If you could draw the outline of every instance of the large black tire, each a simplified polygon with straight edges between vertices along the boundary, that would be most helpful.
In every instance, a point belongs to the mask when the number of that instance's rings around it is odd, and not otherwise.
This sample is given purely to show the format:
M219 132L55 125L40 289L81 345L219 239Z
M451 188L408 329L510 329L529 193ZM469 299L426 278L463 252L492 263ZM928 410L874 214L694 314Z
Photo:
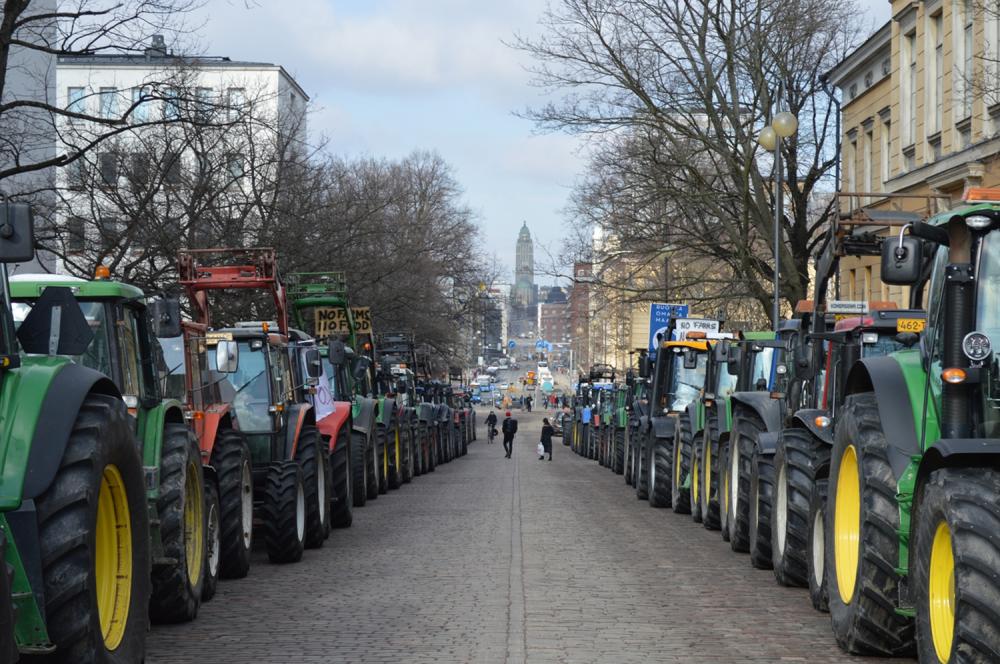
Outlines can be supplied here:
M828 480L824 478L815 482L810 500L810 525L807 550L808 572L808 585L811 603L816 610L822 612L829 612L829 599L827 575L825 571L825 511L828 489Z
M625 470L625 452L627 444L627 432L625 428L616 427L613 434L614 445L612 465L612 471L617 474L624 474Z
M770 528L775 477L773 455L765 455L755 449L751 462L749 530L748 534L750 562L757 569L772 569L771 532Z
M0 662L11 664L18 660L18 649L16 644L14 631L15 617L11 591L12 593L13 567L6 562L6 534L0 529Z
M735 416L728 449L727 478L726 482L730 487L727 519L729 542L732 550L738 552L749 552L749 511L751 472L753 453L757 436L764 428L763 422L754 414Z
M645 465L648 470L647 484L648 488L648 501L650 506L660 508L671 507L671 487L672 467L671 456L673 445L671 439L661 438L652 438L648 448L646 457L649 462Z
M330 525L335 528L346 528L351 526L353 521L353 509L356 493L354 489L354 480L355 468L352 462L354 458L364 458L352 456L352 436L346 425L339 433L330 458L332 497L332 502L330 508ZM364 474L364 464L359 464L361 468L361 473Z
M643 500L647 500L649 495L647 464L647 450L651 445L650 440L654 439L651 431L645 438L641 437L637 437L636 444L634 451L634 466L633 477L635 490L637 499Z
M415 473L416 463L416 459L413 430L413 428L408 421L402 425L400 429L400 447L403 457L401 461L402 483L411 483Z
M122 399L101 394L90 394L83 400L53 482L35 501L48 633L60 662L79 664L131 664L142 661L145 651L149 601L151 597L149 527L143 466ZM115 569L129 571L99 580L96 559L102 542L113 541L113 550L103 555L115 558L114 549L124 554ZM115 615L105 617L105 623L116 619L117 629L105 637L98 605L98 589L111 587L118 600L106 596L106 602L115 606ZM98 519L99 507L130 528L102 528Z
M412 451L413 465L413 478L418 477L426 472L425 439L425 431L423 425L416 421L411 428Z
M732 492L729 480L731 467L729 451L731 446L729 433L724 437L720 434L716 467L719 501L719 527L722 540L726 542L730 542L729 527L729 518Z
M331 475L328 446L323 440L316 428L306 424L301 430L296 450L295 459L302 468L306 510L305 535L305 548L321 548L329 536L330 530Z
M702 441L701 464L703 497L702 502L702 524L706 529L717 530L721 527L720 508L720 497L717 467L719 459L719 434L717 418L709 414L707 418L707 425Z
M691 448L692 449L691 486L690 490L691 502L691 510L692 520L696 523L701 523L704 506L704 486L702 480L702 455L703 449L700 443L704 436L704 432L698 432L693 436Z
M911 559L917 610L916 631L918 661L929 662L1000 662L1000 580L996 577L1000 564L1000 545L995 537L1000 530L1000 473L990 468L942 468L932 472L924 485L914 521L914 545L915 559Z
M301 560L305 546L306 528L306 506L304 478L301 466L295 461L282 461L271 464L268 468L265 481L263 505L261 510L264 528L265 544L269 559L273 563L293 563Z
M224 579L244 578L250 570L252 545L254 492L251 453L243 435L229 428L219 429L211 457L212 464L215 469L219 492L221 529L220 534L221 549L220 554L220 577Z
M435 430L432 424L426 422L425 427L427 463L426 472L434 472L437 464L436 439L436 435Z
M818 469L828 464L830 448L807 429L795 427L783 430L779 439L774 459L775 481L771 520L771 543L774 574L779 584L787 586L808 586L808 555L809 533L811 528L810 505Z
M672 465L671 504L674 512L680 514L689 514L691 510L690 474L692 466L692 426L687 412L682 412L678 419L678 432L674 442ZM687 488L683 485L690 484Z
M602 426L595 429L595 446L596 450L595 457L600 467L607 467L607 457L605 445L605 427Z
M208 602L216 595L221 562L221 509L217 483L213 480L206 480L205 487L206 543L204 577L202 592L202 602Z
M164 557L175 560L176 564L154 566L151 577L152 585L150 619L155 623L176 623L191 621L197 616L203 591L206 544L205 497L204 480L199 447L191 430L185 424L168 422L164 426L160 460L160 482L157 509ZM189 520L193 526L189 533L187 526Z
M387 494L390 488L390 484L393 473L389 443L388 430L383 425L376 425L376 442L375 446L377 454L378 486L378 494Z
M380 486L379 474L381 469L376 440L369 429L368 433L352 434L352 440L356 447L364 450L363 456L364 478L364 484L362 485L366 500L374 500L378 498ZM354 506L359 506L357 499ZM359 477L361 473L357 473L355 478ZM357 439L353 438L356 434Z
M912 654L914 650L914 620L896 613L895 606L899 591L899 578L895 571L899 554L899 511L896 499L897 482L888 460L888 444L882 428L875 395L870 392L849 396L837 420L835 442L831 460L825 528L825 564L829 587L829 605L834 636L841 647L849 652L898 656Z

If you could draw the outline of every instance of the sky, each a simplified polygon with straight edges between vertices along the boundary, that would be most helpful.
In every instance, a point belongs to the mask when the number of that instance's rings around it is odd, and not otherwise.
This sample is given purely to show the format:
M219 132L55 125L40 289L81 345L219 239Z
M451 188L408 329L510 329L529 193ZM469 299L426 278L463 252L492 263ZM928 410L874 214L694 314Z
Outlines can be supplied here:
M282 65L311 97L315 110L309 121L313 137L326 136L331 151L339 155L401 158L416 150L435 150L451 165L478 222L487 254L495 255L505 268L503 276L511 281L517 232L526 221L535 241L535 265L547 263L547 253L556 253L567 232L565 209L574 180L584 171L585 156L580 139L561 134L539 134L531 122L515 114L545 101L544 92L531 84L528 56L506 45L518 34L536 35L544 0L209 0L190 21L197 26L201 53L245 60L267 61ZM875 26L889 19L889 0L859 0ZM536 281L549 284L552 279L538 274Z

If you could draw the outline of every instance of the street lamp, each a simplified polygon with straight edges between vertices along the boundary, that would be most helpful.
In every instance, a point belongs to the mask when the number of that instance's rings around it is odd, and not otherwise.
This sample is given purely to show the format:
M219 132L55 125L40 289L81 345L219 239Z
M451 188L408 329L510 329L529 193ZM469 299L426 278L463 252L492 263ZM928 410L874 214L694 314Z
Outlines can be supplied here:
M779 331L780 314L780 245L781 227L780 223L783 206L782 164L780 147L782 138L788 138L795 134L798 125L797 118L787 110L776 114L772 120L772 124L764 127L758 137L758 143L766 150L774 152L774 175L776 191L775 196L774 227L774 284L773 325L775 333Z

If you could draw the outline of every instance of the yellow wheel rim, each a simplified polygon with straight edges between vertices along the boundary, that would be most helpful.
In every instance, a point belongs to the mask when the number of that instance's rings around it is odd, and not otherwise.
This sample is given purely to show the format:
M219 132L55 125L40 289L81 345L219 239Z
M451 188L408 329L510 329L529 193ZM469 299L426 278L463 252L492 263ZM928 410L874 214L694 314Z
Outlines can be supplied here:
M711 500L711 477L712 468L711 445L709 443L704 446L704 464L703 462L706 493L706 502Z
M729 491L730 493L729 474L728 469L724 469L723 473L723 485L721 495L722 506L721 513L725 515L728 520L729 502Z
M954 557L950 532L947 522L943 520L937 525L931 549L928 578L928 608L932 640L938 659L942 662L949 661L953 643L955 616L955 590Z
M201 485L198 461L194 459L188 463L186 473L184 513L184 541L187 572L189 582L193 587L200 581L204 558L205 537L204 524L204 498Z
M681 485L681 442L679 438L675 439L674 460L674 484L678 491Z
M699 465L698 458L696 455L693 460L692 469L692 509L695 509L699 501Z
M859 472L857 454L853 445L848 445L842 456L837 480L833 539L834 545L835 567L840 597L845 604L850 604L854 595L860 551L860 532L861 502Z
M132 546L131 523L126 491L121 474L117 467L109 464L104 470L98 495L97 520L95 531L95 583L98 614L105 647L110 651L115 650L121 643L125 634L130 606L132 582Z
M383 448L383 476L384 478L388 477L388 450L387 446Z

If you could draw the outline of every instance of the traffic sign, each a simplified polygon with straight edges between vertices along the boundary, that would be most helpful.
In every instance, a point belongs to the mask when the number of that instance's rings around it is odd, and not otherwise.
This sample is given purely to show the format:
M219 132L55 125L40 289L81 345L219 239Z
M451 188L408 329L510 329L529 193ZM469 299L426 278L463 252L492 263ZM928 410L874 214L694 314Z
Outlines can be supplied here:
M508 348L512 350L516 348L516 341L512 339L508 343Z
M655 355L657 345L656 340L657 334L665 335L670 318L686 318L689 313L689 305L683 304L653 303L650 308L649 342L648 349L651 355Z

